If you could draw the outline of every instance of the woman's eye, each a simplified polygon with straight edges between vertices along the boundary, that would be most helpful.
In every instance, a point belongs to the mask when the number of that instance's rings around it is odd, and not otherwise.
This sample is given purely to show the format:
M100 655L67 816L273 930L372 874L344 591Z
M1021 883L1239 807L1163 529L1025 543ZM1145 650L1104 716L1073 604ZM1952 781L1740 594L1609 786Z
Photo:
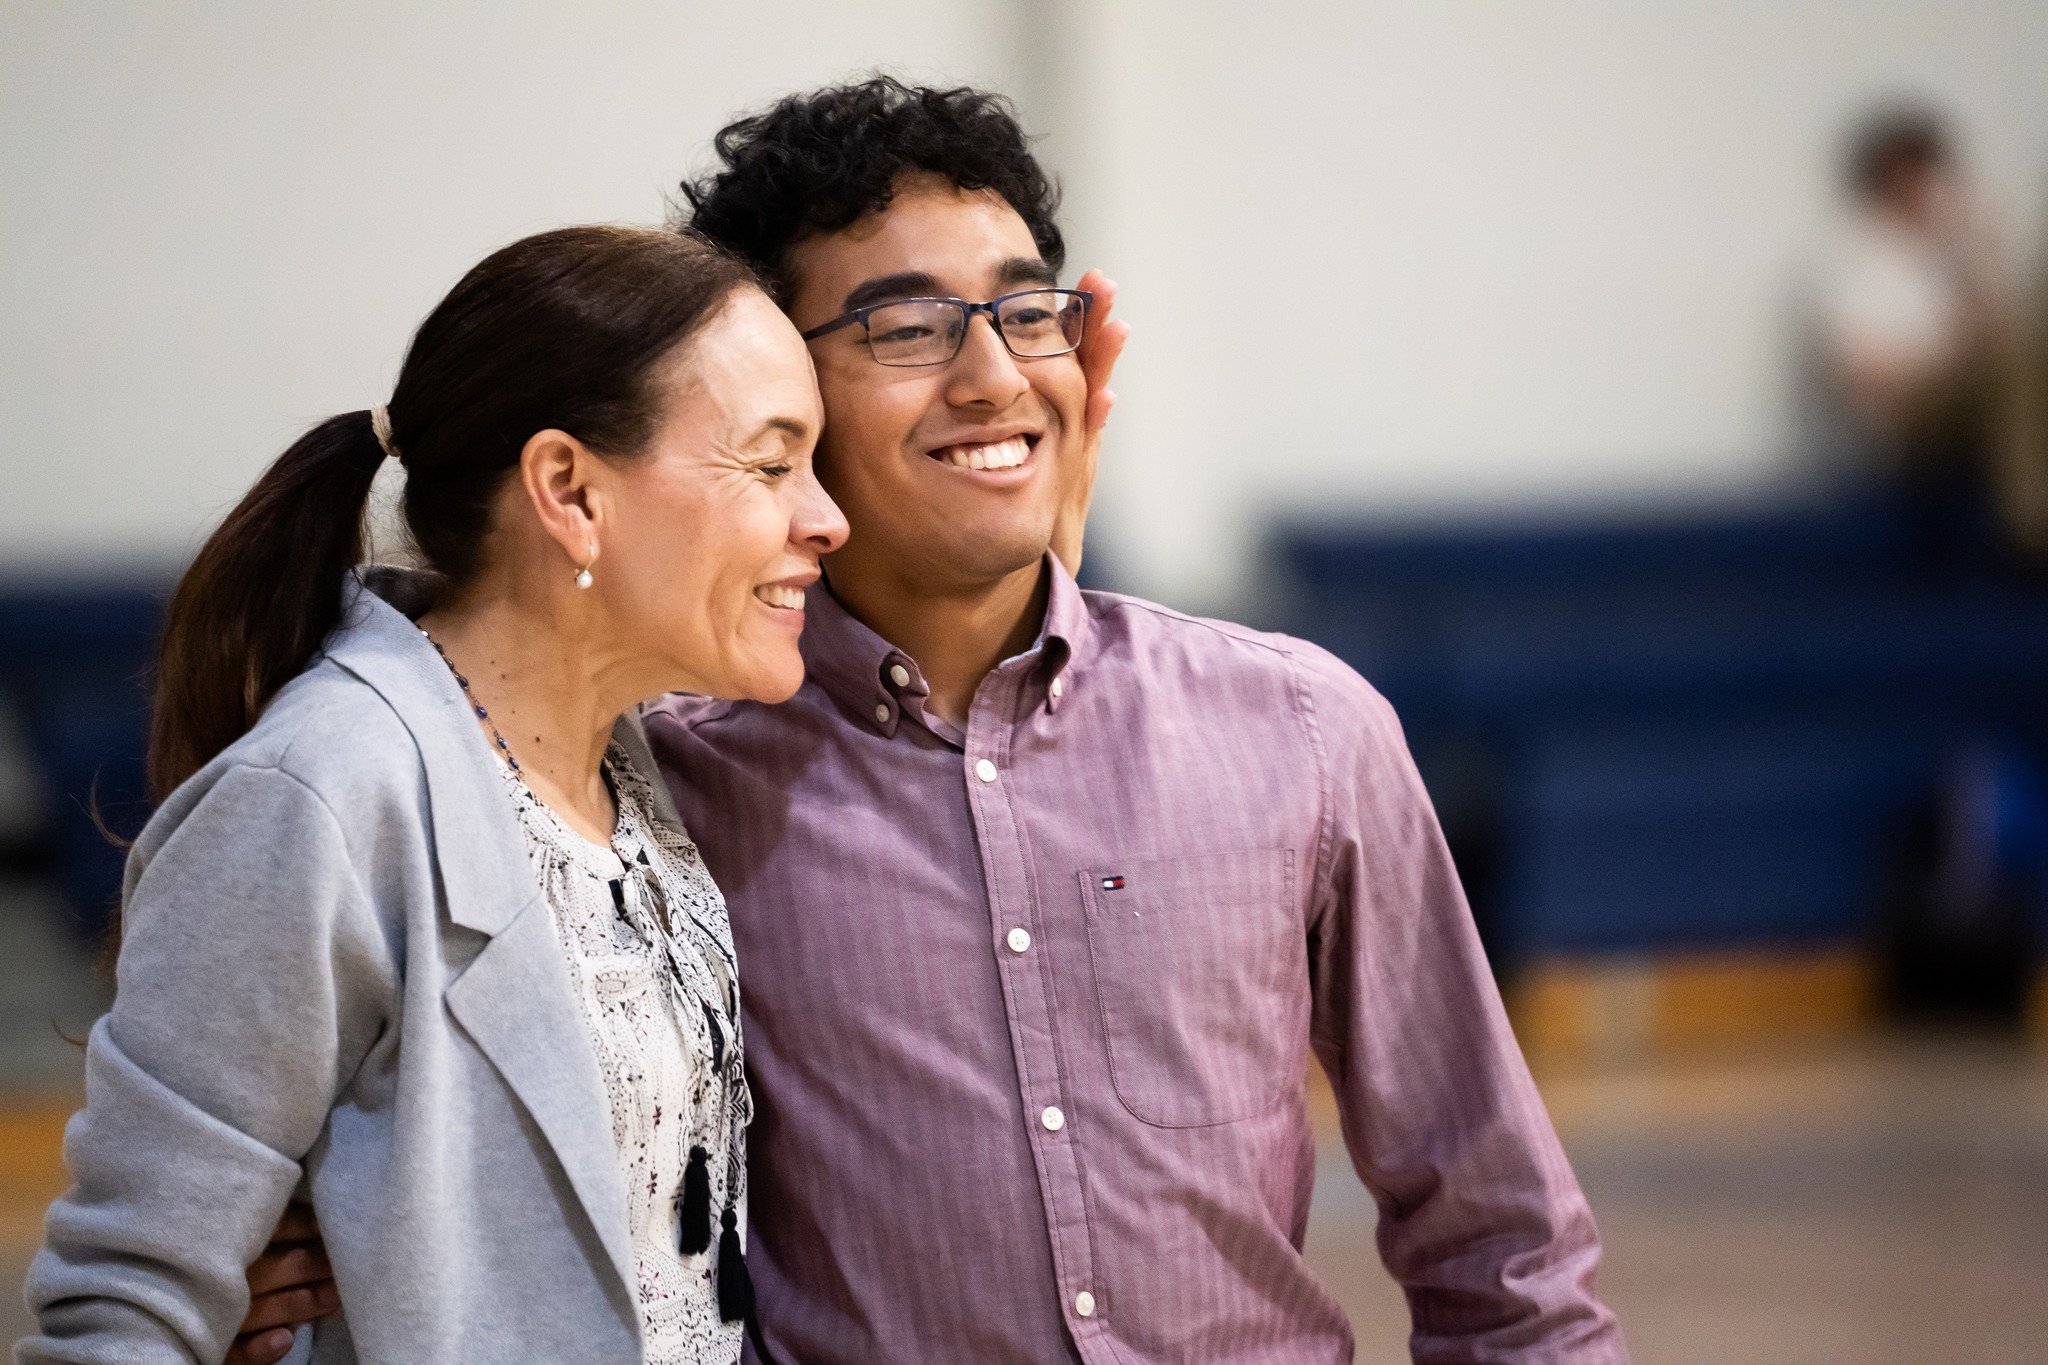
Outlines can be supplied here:
M793 472L793 466L786 464L777 464L761 468L761 472L773 479L778 479Z

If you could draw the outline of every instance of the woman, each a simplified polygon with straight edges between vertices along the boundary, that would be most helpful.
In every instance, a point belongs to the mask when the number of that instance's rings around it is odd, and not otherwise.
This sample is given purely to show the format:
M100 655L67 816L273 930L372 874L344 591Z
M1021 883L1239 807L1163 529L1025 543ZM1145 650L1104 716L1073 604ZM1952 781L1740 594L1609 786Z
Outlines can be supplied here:
M88 1047L88 1103L66 1135L77 1187L55 1205L27 1286L42 1332L20 1346L22 1360L221 1360L248 1305L244 1272L291 1202L311 1202L332 1261L343 1308L314 1329L313 1359L733 1362L742 1349L745 1087L734 967L722 902L666 799L629 712L638 701L672 690L781 701L799 686L803 592L846 528L809 468L822 415L803 343L740 265L705 244L664 232L580 227L532 237L492 255L457 285L415 336L389 408L328 419L286 452L214 534L180 584L167 620L150 760L162 803L130 858L116 1001ZM357 572L366 493L384 457L406 467L405 519L432 573Z

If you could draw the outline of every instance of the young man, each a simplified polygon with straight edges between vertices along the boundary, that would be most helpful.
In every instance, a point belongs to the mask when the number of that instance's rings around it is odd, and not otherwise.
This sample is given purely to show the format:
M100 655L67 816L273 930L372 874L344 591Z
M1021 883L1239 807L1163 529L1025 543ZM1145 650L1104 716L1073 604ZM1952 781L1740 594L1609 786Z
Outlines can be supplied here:
M649 736L731 909L742 969L755 1098L750 1258L767 1336L780 1357L803 1361L1343 1362L1353 1349L1344 1317L1300 1257L1314 1164L1303 1086L1311 1048L1331 1076L1354 1164L1380 1203L1382 1255L1409 1295L1420 1360L1625 1359L1621 1336L1593 1291L1598 1235L1509 1030L1447 854L1389 708L1358 675L1315 646L1078 588L1049 549L1061 524L1073 554L1093 463L1090 400L1070 298L1045 294L1063 263L1054 192L1002 101L973 91L914 90L882 79L793 97L720 133L721 169L688 189L694 228L754 262L810 342L828 418L818 468L853 529L809 603L806 687L783 707L671 699L648 715Z
M818 469L854 532L807 603L805 687L781 707L674 697L647 713L648 736L732 912L754 1099L748 1256L767 1339L780 1360L799 1362L1343 1362L1353 1353L1346 1320L1300 1256L1315 1165L1303 1090L1311 1049L1332 1079L1355 1167L1379 1200L1381 1252L1412 1304L1414 1356L1430 1361L1626 1360L1619 1328L1593 1291L1598 1235L1509 1030L1436 823L1388 707L1357 674L1314 646L1078 588L1056 555L1075 559L1119 327L1102 327L1104 285L1085 349L1073 299L1051 292L1064 258L1053 190L1001 100L875 81L793 97L719 135L723 168L688 190L695 228L754 262L810 342L827 415Z

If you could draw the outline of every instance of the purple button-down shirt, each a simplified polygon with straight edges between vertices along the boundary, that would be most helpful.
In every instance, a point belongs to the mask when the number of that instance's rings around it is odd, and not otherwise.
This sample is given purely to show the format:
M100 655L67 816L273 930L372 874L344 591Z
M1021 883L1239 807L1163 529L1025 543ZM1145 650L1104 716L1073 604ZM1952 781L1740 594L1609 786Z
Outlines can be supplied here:
M817 589L802 642L808 680L780 707L674 698L649 709L647 730L690 828L731 904L755 1097L749 1257L768 1339L782 1358L805 1362L1342 1362L1353 1352L1346 1320L1301 1257L1315 1161L1303 1087L1312 1048L1332 1079L1354 1165L1379 1201L1383 1257L1409 1293L1419 1360L1626 1359L1618 1328L1593 1293L1598 1234L1506 1023L1453 869L1389 708L1358 675L1315 646L1076 587L1051 558L1048 610L1038 642L981 683L964 733L927 712L919 667Z

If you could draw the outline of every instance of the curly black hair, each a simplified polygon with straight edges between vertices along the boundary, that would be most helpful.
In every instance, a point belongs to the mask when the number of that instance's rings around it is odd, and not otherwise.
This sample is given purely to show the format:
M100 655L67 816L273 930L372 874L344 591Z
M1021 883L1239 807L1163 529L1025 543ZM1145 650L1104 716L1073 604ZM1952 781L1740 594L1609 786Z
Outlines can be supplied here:
M933 172L965 190L993 190L1022 216L1043 259L1057 272L1064 262L1064 241L1056 220L1060 190L1032 155L1011 103L1000 95L965 87L946 89L908 86L889 76L786 96L765 111L727 124L713 142L721 167L680 187L689 209L685 225L749 263L785 303L793 283L786 268L789 248L813 234L834 232L889 206L899 175L915 171Z

